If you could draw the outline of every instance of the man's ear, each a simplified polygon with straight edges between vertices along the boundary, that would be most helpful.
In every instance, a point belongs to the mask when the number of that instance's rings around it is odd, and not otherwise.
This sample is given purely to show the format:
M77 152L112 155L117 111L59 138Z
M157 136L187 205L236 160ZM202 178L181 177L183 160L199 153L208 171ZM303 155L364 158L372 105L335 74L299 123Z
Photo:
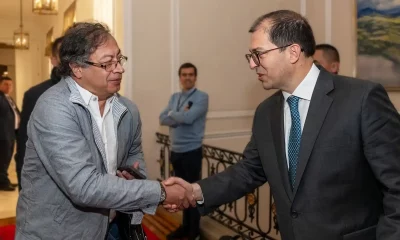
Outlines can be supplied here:
M82 67L75 63L70 63L69 65L72 71L76 78L80 79L81 77L82 79Z
M331 68L332 72L338 73L339 71L340 63L338 62L335 62L331 63Z
M289 49L288 48L290 59L290 61L292 64L297 62L299 59L302 51L300 46L298 44L294 44L288 47Z

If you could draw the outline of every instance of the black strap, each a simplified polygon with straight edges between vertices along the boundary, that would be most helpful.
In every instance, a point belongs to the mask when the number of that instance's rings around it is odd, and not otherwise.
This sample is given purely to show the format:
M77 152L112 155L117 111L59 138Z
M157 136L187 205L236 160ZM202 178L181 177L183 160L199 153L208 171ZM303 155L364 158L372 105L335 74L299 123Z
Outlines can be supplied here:
M184 100L184 102L183 100L181 105L181 101L180 103L181 99L182 93L180 95L178 100L177 107L176 111L179 112L179 110L186 101L187 100L198 90L196 89L194 89Z

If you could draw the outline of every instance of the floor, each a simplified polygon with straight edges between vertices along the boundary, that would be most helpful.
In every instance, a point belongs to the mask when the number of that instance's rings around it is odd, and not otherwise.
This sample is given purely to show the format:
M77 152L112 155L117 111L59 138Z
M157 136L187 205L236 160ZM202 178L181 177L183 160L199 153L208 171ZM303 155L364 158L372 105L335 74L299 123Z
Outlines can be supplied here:
M15 191L11 192L4 191L0 191L0 226L11 224L15 223L16 209L17 202L18 196L18 190L16 189ZM13 158L9 168L9 177L12 183L17 183L17 177L15 169L15 162L14 158Z

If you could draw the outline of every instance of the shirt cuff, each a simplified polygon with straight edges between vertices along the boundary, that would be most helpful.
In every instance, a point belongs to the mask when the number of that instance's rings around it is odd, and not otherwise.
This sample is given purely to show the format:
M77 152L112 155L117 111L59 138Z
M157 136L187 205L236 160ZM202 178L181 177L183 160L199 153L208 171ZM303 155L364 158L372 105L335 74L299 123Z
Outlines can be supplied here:
M202 199L198 201L197 202L196 200L197 204L202 205L204 204L204 197L202 193Z

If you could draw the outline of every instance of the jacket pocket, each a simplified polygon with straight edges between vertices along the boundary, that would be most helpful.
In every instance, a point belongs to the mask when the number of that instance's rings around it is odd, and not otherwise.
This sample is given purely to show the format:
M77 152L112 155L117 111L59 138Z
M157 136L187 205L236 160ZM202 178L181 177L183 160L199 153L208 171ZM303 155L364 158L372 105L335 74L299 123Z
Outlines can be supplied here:
M376 225L360 230L347 234L343 236L343 240L376 240Z

